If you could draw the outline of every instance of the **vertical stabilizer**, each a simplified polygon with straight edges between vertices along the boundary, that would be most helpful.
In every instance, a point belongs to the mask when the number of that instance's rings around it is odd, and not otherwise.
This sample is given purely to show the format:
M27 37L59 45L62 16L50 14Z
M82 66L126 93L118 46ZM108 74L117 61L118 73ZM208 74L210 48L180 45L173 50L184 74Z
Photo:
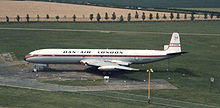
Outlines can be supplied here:
M167 49L166 48L167 53L176 53L181 52L180 38L179 33L174 32L171 37L170 42Z

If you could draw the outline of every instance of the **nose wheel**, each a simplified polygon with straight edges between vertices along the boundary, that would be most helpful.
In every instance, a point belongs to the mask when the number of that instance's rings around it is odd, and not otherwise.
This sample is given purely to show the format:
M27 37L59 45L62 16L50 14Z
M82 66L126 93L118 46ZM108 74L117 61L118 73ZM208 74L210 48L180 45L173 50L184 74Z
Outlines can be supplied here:
M33 72L37 72L37 69L35 68L31 71Z
M37 72L38 70L37 71L37 66L35 64L34 67L32 71L33 72Z

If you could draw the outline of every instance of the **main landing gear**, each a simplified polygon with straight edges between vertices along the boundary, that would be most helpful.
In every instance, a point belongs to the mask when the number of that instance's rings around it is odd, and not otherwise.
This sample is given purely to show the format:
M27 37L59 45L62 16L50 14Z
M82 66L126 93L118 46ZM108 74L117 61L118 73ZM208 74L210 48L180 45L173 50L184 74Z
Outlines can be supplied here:
M109 83L109 81L111 73L110 71L103 71L103 75L105 76L103 76L105 83Z

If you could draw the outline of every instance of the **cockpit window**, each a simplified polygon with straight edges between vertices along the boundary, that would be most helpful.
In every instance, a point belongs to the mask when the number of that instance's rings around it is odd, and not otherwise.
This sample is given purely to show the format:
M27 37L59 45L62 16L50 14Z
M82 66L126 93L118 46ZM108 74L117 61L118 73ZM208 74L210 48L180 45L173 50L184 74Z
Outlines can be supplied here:
M33 54L28 53L30 54L26 55L27 56L31 56Z

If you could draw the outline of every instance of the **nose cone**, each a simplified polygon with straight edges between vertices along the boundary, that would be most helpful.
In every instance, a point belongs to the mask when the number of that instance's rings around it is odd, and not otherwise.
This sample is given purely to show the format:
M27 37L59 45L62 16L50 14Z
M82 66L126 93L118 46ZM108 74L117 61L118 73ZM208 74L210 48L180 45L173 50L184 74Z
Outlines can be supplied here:
M24 58L24 61L30 62L28 60L29 57L30 59L30 55L26 55Z

